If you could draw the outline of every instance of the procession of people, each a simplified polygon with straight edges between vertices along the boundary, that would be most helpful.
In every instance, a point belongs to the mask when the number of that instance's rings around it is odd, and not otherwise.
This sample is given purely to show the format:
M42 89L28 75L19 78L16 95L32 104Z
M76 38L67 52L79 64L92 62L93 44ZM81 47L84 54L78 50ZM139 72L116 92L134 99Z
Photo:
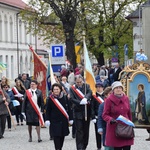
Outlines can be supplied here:
M0 96L0 139L4 138L4 134L6 121L7 116L9 116L8 122L9 126L8 127L11 131L11 118L8 112L10 110L11 114L16 116L16 125L19 126L19 125L23 126L25 120L28 127L28 135L29 137L28 142L32 142L34 140L32 136L32 126L35 126L37 134L37 141L38 143L42 142L41 127L49 127L49 130L51 138L54 142L54 150L62 150L65 140L65 136L68 136L70 132L69 127L70 125L73 128L72 137L75 138L76 148L78 150L86 150L88 146L90 133L89 130L90 126L90 122L94 123L95 131L95 146L93 149L101 150L104 145L104 150L130 150L133 143L133 138L129 140L119 138L114 136L114 131L117 123L117 119L119 115L124 115L127 119L132 120L131 115L131 111L129 105L129 100L123 91L123 86L120 81L116 81L116 73L117 69L120 73L120 69L117 65L118 68L113 70L105 67L97 68L93 65L93 71L95 75L96 85L95 83L96 93L93 92L89 85L84 81L83 72L81 72L85 69L81 65L74 70L72 69L68 70L63 68L62 72L60 72L60 76L55 75L56 80L57 78L57 83L52 84L49 93L45 101L43 97L42 91L38 89L38 83L36 80L28 79L27 74L23 73L22 75L17 77L13 86L8 82L1 82ZM13 103L13 110L8 107L10 103ZM8 81L8 79L4 76L2 80ZM102 74L102 71L107 74Z

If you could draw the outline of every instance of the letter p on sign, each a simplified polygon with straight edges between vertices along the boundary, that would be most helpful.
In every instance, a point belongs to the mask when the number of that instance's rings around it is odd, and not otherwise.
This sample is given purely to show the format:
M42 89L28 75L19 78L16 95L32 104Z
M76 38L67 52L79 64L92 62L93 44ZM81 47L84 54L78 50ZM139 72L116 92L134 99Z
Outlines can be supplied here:
M63 57L63 46L59 45L61 46L52 46L52 57Z

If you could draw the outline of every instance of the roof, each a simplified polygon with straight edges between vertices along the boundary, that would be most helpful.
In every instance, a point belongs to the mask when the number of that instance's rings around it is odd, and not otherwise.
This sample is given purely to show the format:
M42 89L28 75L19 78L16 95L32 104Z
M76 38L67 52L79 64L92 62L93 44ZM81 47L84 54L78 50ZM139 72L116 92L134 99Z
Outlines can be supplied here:
M4 4L14 7L21 9L25 9L25 7L27 7L26 3L25 3L21 0L0 0L0 4Z
M129 19L139 18L139 13L140 13L140 18L142 18L142 9L140 9L140 12L139 12L139 8L137 9L127 16L126 19L127 19L131 20ZM146 1L142 6L141 4L140 8L147 6L150 7L150 0Z
M126 17L126 19L130 19L128 20L135 18L139 18L139 13L140 13L140 19L141 17L142 19L142 10L140 10L140 12L139 11L139 8L137 9Z

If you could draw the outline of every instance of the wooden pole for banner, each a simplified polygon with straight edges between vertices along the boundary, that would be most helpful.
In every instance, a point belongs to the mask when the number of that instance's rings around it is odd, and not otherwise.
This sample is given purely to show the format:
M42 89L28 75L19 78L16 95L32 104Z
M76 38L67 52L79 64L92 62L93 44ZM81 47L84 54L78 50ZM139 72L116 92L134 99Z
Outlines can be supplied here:
M85 106L85 121L87 121L87 103ZM84 93L86 96L86 74L84 70L84 74L85 86L85 93ZM83 33L83 47L85 43L85 32L83 31L82 35ZM85 51L84 53L84 68L86 65L85 61L86 63L85 58Z
M16 129L16 128L13 117L12 116L9 108L7 104L6 107L10 116L14 129ZM5 103L6 101L7 103L6 98L4 94L2 89L1 88L2 96L4 99L5 97Z

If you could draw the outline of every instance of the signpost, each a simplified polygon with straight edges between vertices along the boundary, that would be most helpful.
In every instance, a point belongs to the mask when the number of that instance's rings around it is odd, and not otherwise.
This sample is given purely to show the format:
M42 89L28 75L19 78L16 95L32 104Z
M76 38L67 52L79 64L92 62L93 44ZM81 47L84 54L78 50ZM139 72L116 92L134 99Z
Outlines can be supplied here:
M65 64L65 56L64 45L62 44L52 44L50 45L51 55L51 61L52 65L55 65L58 64L56 65L61 64L59 65Z

